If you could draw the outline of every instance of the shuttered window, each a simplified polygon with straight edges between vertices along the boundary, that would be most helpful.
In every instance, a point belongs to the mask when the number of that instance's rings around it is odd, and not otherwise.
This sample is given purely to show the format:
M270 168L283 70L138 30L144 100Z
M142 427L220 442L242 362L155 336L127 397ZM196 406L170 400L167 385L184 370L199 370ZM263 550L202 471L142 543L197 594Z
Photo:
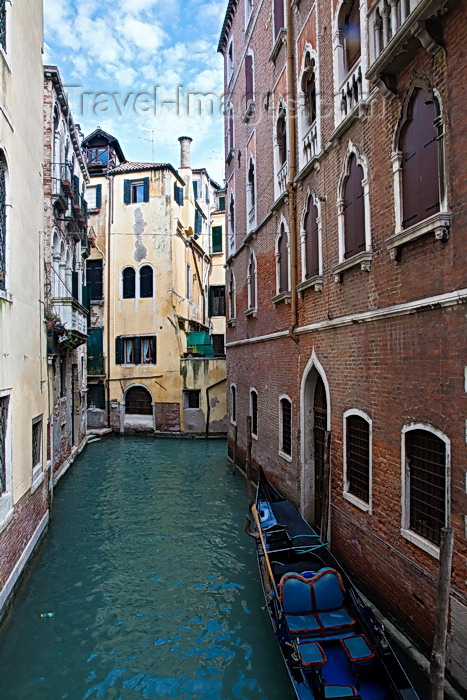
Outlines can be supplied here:
M280 451L287 456L291 456L292 438L291 424L292 416L292 408L290 400L286 398L282 398L280 402L281 418L281 436Z
M421 89L417 89L412 98L409 109L409 119L403 130L401 138L402 165L403 219L402 224L403 228L409 227L440 211L439 178L439 164L438 131L434 123L438 115L436 104L432 102L426 103L424 94Z
M126 336L128 337L117 336L115 343L115 354L116 356L115 363L122 365L128 364L132 365L149 364L156 364L157 359L156 336Z
M209 291L209 316L225 316L225 286L210 286Z
M409 529L437 545L441 542L441 529L446 525L446 445L444 441L430 432L423 430L414 430L405 433L406 467L408 479L409 499Z
M139 272L140 280L140 298L149 298L153 297L153 271L152 267L148 265L145 265L140 268Z
M277 38L280 30L284 28L285 24L284 17L284 0L273 0L274 25L274 37Z
M103 277L102 260L86 260L86 283L89 293L91 301L99 301L103 299Z
M278 242L279 264L279 293L289 291L289 282L288 259L288 236L285 230L284 224L281 224L280 234Z
M246 104L254 99L253 82L253 56L249 53L245 58L245 81L246 89L245 87L246 95Z
M124 180L124 202L125 204L149 202L149 176L140 180Z
M309 197L308 206L305 218L305 243L306 265L306 279L309 279L318 275L319 275L319 250L318 227L318 210L311 197Z
M350 158L349 169L349 174L345 182L343 195L344 201L344 238L345 246L344 257L347 259L365 250L365 223L363 179L364 175L362 166L357 163L356 155L352 154Z
M123 299L135 298L135 270L131 267L126 267L122 272L122 295Z
M174 199L175 201L179 206L183 206L184 200L184 195L183 188L178 186L175 182L174 184Z
M356 415L347 416L346 423L346 465L347 491L351 494L364 501L369 504L370 476L370 441L369 424L363 417Z
M213 226L212 231L212 252L215 253L222 252L222 242L223 235L222 226Z

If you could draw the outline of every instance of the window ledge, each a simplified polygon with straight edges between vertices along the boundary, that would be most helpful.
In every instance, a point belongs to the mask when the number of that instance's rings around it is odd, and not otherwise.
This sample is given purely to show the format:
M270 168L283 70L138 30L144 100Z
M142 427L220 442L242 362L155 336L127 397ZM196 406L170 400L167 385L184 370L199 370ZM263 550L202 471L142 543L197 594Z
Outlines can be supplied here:
M282 452L283 451L279 451L279 456L288 462L292 463L292 456Z
M323 288L323 275L316 275L302 282L296 286L296 291L301 292L309 288L313 287L314 291L321 292Z
M246 318L256 318L257 316L257 309L255 308L253 309L248 309L244 314Z
M332 271L334 275L335 282L342 282L342 276L344 272L353 267L359 266L361 270L369 272L371 269L372 255L372 251L364 251L340 263L332 268Z
M250 119L255 113L255 101L253 100L249 100L247 106L245 113L242 119L243 123L247 123Z
M234 318L230 318L226 320L226 325L230 327L235 327L236 325L236 319Z
M286 29L282 28L279 32L276 41L272 50L268 58L269 61L274 63L276 60L282 46L286 41Z
M12 301L13 303L13 297L11 293L5 290L0 290L0 299L2 299L11 303Z
M39 487L42 483L44 478L44 472L42 471L42 467L40 467L41 471L36 477L34 472L38 469L36 467L34 471L33 472L33 478L31 488L31 493L34 493Z
M291 295L290 291L286 291L286 292L281 293L272 298L272 302L277 305L278 304L282 302L286 304L290 304L291 302Z
M412 531L401 528L401 535L406 539L417 546L424 551L429 554L434 558L439 560L440 551L438 547L424 538Z
M348 492L343 492L343 496L347 501L351 503L362 511L367 512L372 516L372 509L371 504L368 503Z
M6 491L0 498L0 533L4 530L13 517L14 511L12 494Z
M428 234L434 234L436 239L445 242L449 239L449 233L451 218L450 213L438 213L410 227L399 232L387 239L386 243L392 259L397 259L400 248L410 242Z

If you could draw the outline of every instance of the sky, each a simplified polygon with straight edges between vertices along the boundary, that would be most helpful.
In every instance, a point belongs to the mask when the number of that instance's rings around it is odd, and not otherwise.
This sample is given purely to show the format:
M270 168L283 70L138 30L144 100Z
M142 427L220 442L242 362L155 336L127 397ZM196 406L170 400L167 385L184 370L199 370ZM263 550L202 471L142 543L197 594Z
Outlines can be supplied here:
M147 162L169 162L178 168L180 157L179 136L192 136L192 168L205 167L216 182L223 183L224 148L222 107L223 91L223 58L216 50L228 0L117 0L44 0L45 40L44 64L58 66L74 117L86 136L99 126L118 139L127 160Z

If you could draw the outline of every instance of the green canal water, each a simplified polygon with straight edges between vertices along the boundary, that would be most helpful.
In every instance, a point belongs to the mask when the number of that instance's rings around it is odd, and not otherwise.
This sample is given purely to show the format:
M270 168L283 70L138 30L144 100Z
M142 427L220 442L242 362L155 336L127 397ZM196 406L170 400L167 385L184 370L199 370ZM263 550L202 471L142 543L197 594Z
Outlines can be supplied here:
M0 632L0 700L55 700L189 698L193 700L290 700L292 695L262 600L253 542L242 531L247 510L246 484L240 474L232 474L224 441L184 440L162 440L112 437L89 445L57 488L49 533ZM41 613L53 613L53 617L41 617Z

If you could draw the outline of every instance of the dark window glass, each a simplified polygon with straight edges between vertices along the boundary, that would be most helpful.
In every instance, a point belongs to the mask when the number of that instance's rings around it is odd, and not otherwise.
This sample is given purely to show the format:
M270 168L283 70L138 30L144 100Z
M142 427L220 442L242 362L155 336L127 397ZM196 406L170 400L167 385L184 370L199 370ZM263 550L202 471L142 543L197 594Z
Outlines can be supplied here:
M287 158L287 130L286 117L285 110L282 109L277 123L277 140L279 152L279 163L281 167L286 162Z
M98 301L103 299L103 273L102 260L86 260L86 282L89 292L91 301Z
M215 356L225 356L225 336L222 334L212 334L211 339L214 352Z
M234 278L231 272L229 283L229 312L230 318L235 318L235 283Z
M249 291L249 308L253 309L256 308L256 262L253 255L250 256L248 275Z
M344 19L344 25L342 29L344 37L345 55L346 70L349 71L360 57L361 51L360 22L359 0L353 0L349 10Z
M408 472L409 500L409 529L437 545L441 542L441 530L446 524L446 448L445 442L428 431L420 430L414 430L407 433L405 437L406 457L406 467Z
M148 390L143 387L139 386L130 388L126 393L125 398L125 413L132 415L152 415L152 399Z
M237 416L236 395L236 389L233 385L231 388L231 400L230 404L231 414L231 420L236 423Z
M9 397L0 397L0 495L6 492L6 443Z
M251 160L248 172L248 184L250 204L251 208L255 206L256 195L255 188L255 167L253 162Z
M140 268L139 272L140 278L140 298L149 298L153 296L153 271L152 267L148 265L145 265Z
M42 463L42 419L38 419L33 422L32 427L32 466L33 468Z
M131 203L140 203L144 202L144 186L143 182L136 182L131 184Z
M189 390L184 392L184 408L191 409L200 409L200 390Z
M358 164L355 156L353 153L350 158L349 169L349 174L346 180L344 188L344 224L345 250L344 257L347 259L365 250L365 224L364 205L363 172L362 166Z
M88 408L92 408L105 409L105 388L103 383L99 383L97 384L88 384L87 400L87 404Z
M279 294L288 291L289 284L288 275L288 261L287 236L284 224L282 224L278 243L279 255Z
M222 252L222 248L223 248L222 244L223 234L222 226L213 226L212 231L212 253Z
M306 275L306 279L309 279L318 275L319 275L319 254L318 225L317 221L318 215L318 210L311 197L310 196L308 203L308 207L305 218L305 231Z
M291 457L291 416L291 402L287 399L283 398L280 403L281 409L281 422L282 426L281 443L281 452Z
M230 202L229 210L230 214L230 227L232 232L236 231L235 230L235 204L233 195L231 195Z
M230 110L229 115L229 150L232 150L234 147L234 121L233 112L234 111Z
M123 298L126 299L135 298L135 271L133 267L128 267L123 270L122 274L123 288Z
M5 291L6 287L6 230L6 195L5 170L3 162L0 159L0 289Z
M276 39L281 29L284 28L285 23L284 20L284 0L274 0L274 35Z
M426 103L423 91L419 89L414 92L409 109L409 119L403 130L401 141L402 161L403 229L427 218L440 210L439 177L438 131L434 123L438 115L436 104L432 102Z
M258 397L256 391L251 391L251 431L253 435L257 436L258 430L258 410L257 401Z
M347 470L348 492L368 503L369 503L369 473L370 463L369 440L369 424L365 419L359 416L354 415L348 417L346 421L346 431L347 435L346 446L346 462Z
M61 398L65 397L67 393L66 380L66 375L67 365L65 356L61 356L59 359L60 383L60 396Z
M250 54L245 57L245 70L246 92L246 105L250 101L252 101L254 96L253 93L253 58Z
M209 289L209 316L225 316L225 286L211 286Z

